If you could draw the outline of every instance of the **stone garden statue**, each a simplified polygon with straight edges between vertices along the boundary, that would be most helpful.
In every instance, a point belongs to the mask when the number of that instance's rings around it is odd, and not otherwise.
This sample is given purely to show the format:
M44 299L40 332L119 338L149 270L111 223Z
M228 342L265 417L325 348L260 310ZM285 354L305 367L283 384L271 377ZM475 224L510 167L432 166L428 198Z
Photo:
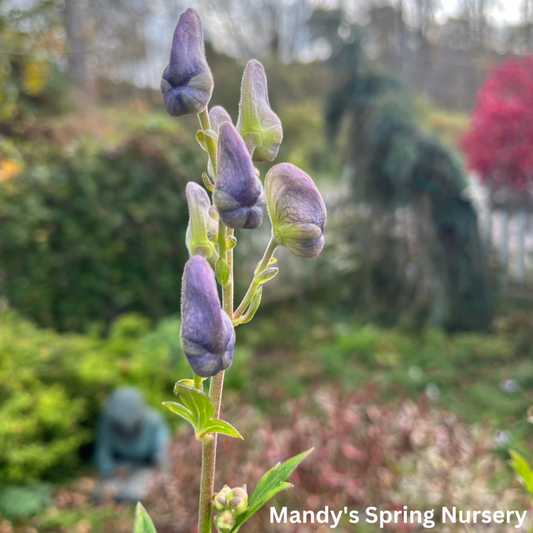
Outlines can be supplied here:
M156 467L165 468L168 462L167 446L169 439L169 430L166 422L162 415L147 405L141 392L131 386L123 386L114 390L107 399L98 422L95 452L95 464L97 469L104 478L103 489L111 488L117 500L137 500L141 497L150 474Z

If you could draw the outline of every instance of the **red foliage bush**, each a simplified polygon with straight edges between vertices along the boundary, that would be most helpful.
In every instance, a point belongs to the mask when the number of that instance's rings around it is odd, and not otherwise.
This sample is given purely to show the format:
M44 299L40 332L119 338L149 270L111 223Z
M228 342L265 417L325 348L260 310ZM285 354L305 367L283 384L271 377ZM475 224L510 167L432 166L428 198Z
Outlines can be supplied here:
M506 184L513 191L531 191L533 184L533 55L523 58L509 58L493 67L478 92L476 104L471 114L469 127L462 140L462 147L467 156L468 166L481 174L483 180L491 180L496 189Z
M247 442L220 437L215 491L225 485L240 486L247 482L249 491L265 471L275 464L314 446L315 451L302 462L290 478L296 489L283 493L283 504L289 509L321 511L326 506L337 511L347 507L361 512L369 505L395 511L406 505L411 509L437 509L444 505L478 509L505 508L523 499L507 486L503 462L491 452L492 441L490 428L465 426L446 411L434 409L425 397L417 404L407 401L392 406L378 405L372 388L343 395L324 389L309 397L285 404L286 416L274 423L264 419L251 407L239 407L224 414L224 419L235 420ZM174 438L171 451L173 470L171 475L160 475L154 481L147 505L159 533L195 533L201 448L188 432ZM246 528L256 533L329 531L329 526L302 524L270 525L267 504ZM388 531L418 532L422 530L420 525L392 524ZM482 531L497 533L516 531L513 526L490 526ZM458 526L443 526L441 532L465 531ZM353 531L354 526L343 523L336 531ZM494 483L495 475L504 483L499 488Z

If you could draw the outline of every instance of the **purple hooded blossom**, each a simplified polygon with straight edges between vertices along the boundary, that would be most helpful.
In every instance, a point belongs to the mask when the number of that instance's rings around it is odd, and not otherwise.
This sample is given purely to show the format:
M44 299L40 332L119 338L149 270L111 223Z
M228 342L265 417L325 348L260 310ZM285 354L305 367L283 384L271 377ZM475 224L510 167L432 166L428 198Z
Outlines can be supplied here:
M272 223L273 235L276 241L297 256L304 258L311 258L317 256L323 248L324 242L323 232L326 221L326 208L319 192L311 178L303 171L289 163L282 163L271 168L265 179L265 186L268 208Z
M281 121L271 108L268 96L267 80L264 68L261 63L256 60L250 60L245 69L242 82L240 106L237 127L248 146L254 146L253 161L273 161L277 155L283 136Z
M215 131L218 135L220 127L222 123L227 122L232 123L232 119L226 110L221 106L214 106L209 112L209 116L211 128L214 132Z
M235 332L230 318L221 308L214 273L206 260L200 256L192 256L186 264L182 284L181 315L182 322L180 336L184 352L192 369L200 377L210 377L215 375L220 371L228 368L232 364L235 339Z
M206 61L201 22L199 16L194 10L190 8L180 15L174 34L170 55L170 60L162 75L161 88L167 112L172 116L177 117L189 114L195 114L204 110L209 102L214 85L211 71Z
M225 122L220 126L218 140L217 163L218 168L217 179L213 195L213 199L221 220L227 227L235 229L255 229L261 224L263 216L263 208L265 204L265 196L261 182L256 176L252 161L243 140L235 128L231 123Z

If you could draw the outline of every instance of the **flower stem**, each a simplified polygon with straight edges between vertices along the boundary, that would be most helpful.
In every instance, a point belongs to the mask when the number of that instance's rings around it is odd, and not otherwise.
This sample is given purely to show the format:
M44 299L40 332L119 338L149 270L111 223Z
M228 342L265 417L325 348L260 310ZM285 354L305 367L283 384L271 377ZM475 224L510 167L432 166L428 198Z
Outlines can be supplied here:
M233 314L233 318L236 319L240 317L246 310L252 299L252 298L260 284L260 280L258 278L258 274L262 273L268 266L278 245L277 241L272 236L261 261L256 268L253 279L241 303Z
M216 464L217 434L213 433L208 440L203 442L202 449L202 462L198 529L198 533L211 533L212 521L212 497L214 489L214 484ZM233 250L227 250L227 237L233 233L219 220L218 238L219 257L226 262L229 268L229 276L227 284L222 288L222 307L229 317L233 317ZM213 418L219 418L223 391L224 370L211 378L209 395L213 404L214 409ZM206 135L206 140L209 156L216 175L216 146L213 138ZM198 115L203 131L210 129L209 117L207 108Z
M217 170L216 151L217 149L215 141L212 137L206 135L205 138L208 152L215 175L216 175ZM210 127L209 116L207 106L203 111L198 114L199 119L201 127L204 132L211 129Z
M194 388L203 392L203 384L202 379L201 377L194 374Z

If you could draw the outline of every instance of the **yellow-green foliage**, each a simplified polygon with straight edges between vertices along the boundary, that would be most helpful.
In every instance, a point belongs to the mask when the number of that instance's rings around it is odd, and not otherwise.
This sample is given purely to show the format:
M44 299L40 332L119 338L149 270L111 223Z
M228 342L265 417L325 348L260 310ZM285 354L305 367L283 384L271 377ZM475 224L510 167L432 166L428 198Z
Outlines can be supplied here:
M147 320L137 315L126 315L113 322L108 339L72 334L61 335L51 330L39 329L9 310L0 313L0 483L27 483L39 479L56 479L71 473L78 460L79 446L92 440L94 424L101 404L110 390L121 384L134 384L144 391L150 405L158 405L169 398L175 379L189 375L179 344L179 321L175 319L164 320L152 331Z
M420 127L424 130L430 132L438 137L441 141L450 146L458 147L461 136L467 126L468 118L467 114L462 112L446 110L435 106L422 97L417 97L414 102L414 108L416 120Z

